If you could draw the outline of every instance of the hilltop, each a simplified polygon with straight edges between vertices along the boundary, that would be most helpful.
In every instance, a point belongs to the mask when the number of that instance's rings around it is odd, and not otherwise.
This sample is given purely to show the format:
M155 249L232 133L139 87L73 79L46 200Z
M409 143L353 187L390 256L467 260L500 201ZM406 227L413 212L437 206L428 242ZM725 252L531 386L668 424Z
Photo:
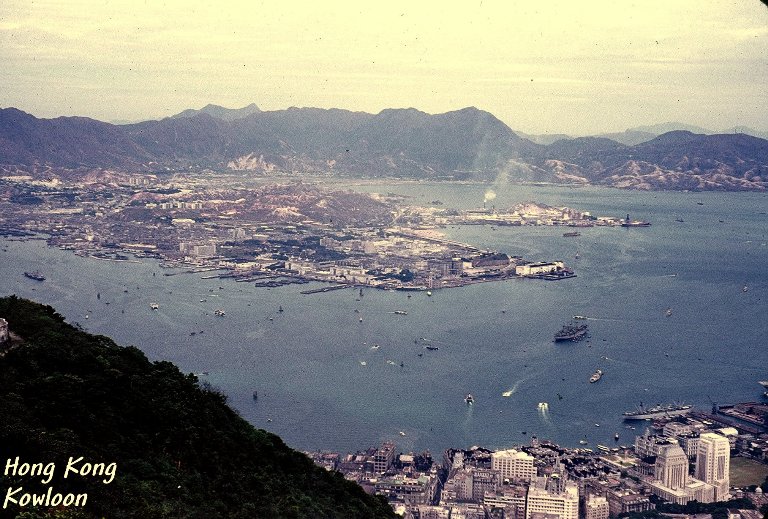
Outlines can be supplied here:
M155 172L236 170L251 175L287 174L291 175L318 174L360 178L380 177L416 179L489 181L502 177L513 182L526 181L594 185L638 189L761 191L768 189L768 140L743 133L704 134L691 132L688 126L658 134L654 132L681 127L680 123L642 127L604 136L572 138L560 134L541 138L516 132L490 113L474 107L433 115L412 108L384 110L376 114L335 109L301 108L262 112L255 104L236 110L213 105L160 120L116 125L81 117L38 118L14 108L0 109L0 169L7 171L49 175L54 171L115 169L122 171Z

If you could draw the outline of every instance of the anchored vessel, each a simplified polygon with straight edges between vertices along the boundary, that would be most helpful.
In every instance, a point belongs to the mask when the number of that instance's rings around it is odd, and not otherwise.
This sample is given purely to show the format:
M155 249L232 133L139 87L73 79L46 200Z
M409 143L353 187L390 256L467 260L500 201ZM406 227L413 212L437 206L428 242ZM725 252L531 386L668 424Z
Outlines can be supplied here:
M621 227L648 227L652 224L646 221L630 220L629 214L627 214L626 219L621 223Z
M567 325L563 326L563 328L555 334L554 339L555 342L568 341L576 341L580 340L586 336L588 329L588 325L584 324L579 326Z
M24 272L24 276L31 279L38 281L44 281L46 278L38 271L33 271L29 272Z
M626 420L643 420L664 417L680 416L686 414L692 410L693 405L681 404L658 404L652 407L646 407L641 403L636 410L624 412L622 417Z

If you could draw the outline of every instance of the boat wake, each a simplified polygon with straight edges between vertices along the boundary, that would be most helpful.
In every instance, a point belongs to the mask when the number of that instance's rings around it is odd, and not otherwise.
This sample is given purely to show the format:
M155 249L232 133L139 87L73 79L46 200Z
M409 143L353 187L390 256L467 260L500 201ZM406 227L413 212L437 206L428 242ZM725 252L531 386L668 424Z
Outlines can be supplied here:
M538 413L541 419L547 424L551 425L552 423L549 413L549 407L547 402L538 402Z
M521 379L517 381L513 384L513 386L508 390L503 392L502 395L504 397L510 397L517 392L518 388L522 382L523 382L527 379Z

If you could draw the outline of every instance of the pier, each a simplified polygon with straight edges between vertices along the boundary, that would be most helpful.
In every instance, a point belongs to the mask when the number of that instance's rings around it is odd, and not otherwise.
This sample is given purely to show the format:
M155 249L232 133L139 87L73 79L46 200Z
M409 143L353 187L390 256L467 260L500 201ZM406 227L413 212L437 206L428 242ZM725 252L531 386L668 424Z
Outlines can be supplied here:
M301 294L306 295L318 293L322 293L331 291L344 289L351 288L355 285L345 284L341 284L339 285L335 285L314 289L305 290L300 292Z

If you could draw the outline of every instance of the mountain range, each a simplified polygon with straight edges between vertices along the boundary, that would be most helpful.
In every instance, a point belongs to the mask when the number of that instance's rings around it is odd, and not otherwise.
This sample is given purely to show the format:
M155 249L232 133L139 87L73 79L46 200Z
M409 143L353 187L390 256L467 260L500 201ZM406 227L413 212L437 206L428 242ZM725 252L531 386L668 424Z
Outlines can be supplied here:
M81 117L38 118L14 108L0 109L0 166L7 171L35 171L55 169L114 169L145 172L212 170L239 170L253 174L290 173L318 173L349 176L476 180L487 181L503 176L506 180L600 185L638 189L730 190L764 191L768 186L768 140L742 132L711 134L704 129L675 123L634 128L622 133L591 137L533 136L516 132L490 113L473 107L433 115L414 109L386 109L377 114L336 109L298 108L263 112L253 103L239 110L210 105L198 110L187 110L166 119L118 125Z

